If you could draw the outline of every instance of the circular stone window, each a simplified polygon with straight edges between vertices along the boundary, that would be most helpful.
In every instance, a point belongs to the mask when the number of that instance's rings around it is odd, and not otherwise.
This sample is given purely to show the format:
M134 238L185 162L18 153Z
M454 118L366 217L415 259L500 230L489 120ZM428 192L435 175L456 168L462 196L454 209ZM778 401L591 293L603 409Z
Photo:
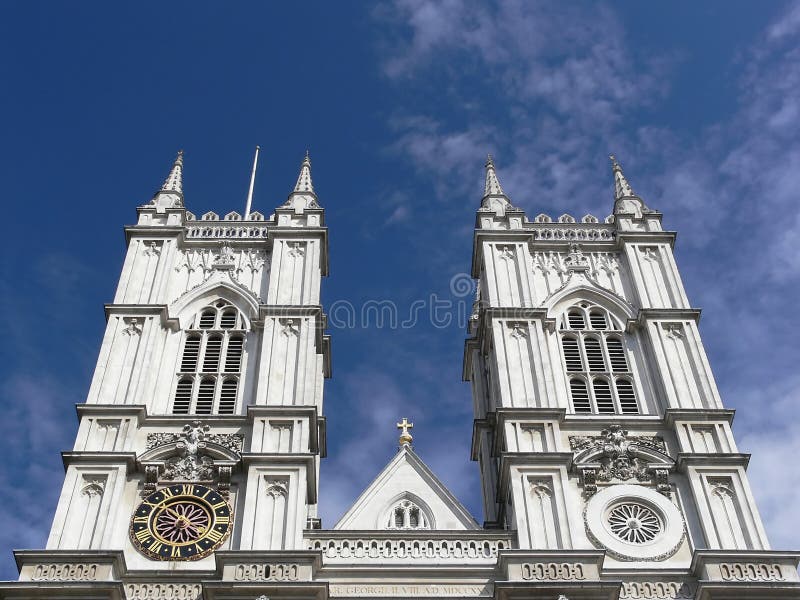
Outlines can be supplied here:
M595 494L587 503L584 514L586 529L589 538L598 546L606 548L610 555L621 560L632 561L651 561L664 560L676 552L683 540L684 534L684 522L679 510L667 498L650 488L634 485L622 484L608 487Z

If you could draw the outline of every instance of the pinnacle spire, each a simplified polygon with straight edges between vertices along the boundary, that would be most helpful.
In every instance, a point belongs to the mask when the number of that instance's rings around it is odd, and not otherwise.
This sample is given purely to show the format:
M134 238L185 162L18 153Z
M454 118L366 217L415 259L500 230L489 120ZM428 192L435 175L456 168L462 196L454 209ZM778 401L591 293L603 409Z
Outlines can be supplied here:
M291 207L300 212L306 209L319 209L320 207L317 201L317 197L313 186L311 174L311 163L308 151L307 152L301 164L300 170L297 181L287 200L282 207L287 208Z
M308 149L301 165L300 172L293 192L308 193L315 194L311 176L311 164Z
M485 166L486 170L485 186L484 197L492 195L496 195L505 196L496 173L492 155L488 153L487 157L487 161Z
M615 201L625 197L638 197L632 189L623 172L621 165L617 162L616 158L613 154L608 156L612 163L612 169L614 177L615 191Z
M163 184L160 191L167 192L173 192L182 193L182 180L183 158L183 150L179 150L169 174Z
M183 168L183 150L179 150L168 175L161 187L152 198L151 204L157 205L159 212L166 208L178 208L183 207L182 174Z

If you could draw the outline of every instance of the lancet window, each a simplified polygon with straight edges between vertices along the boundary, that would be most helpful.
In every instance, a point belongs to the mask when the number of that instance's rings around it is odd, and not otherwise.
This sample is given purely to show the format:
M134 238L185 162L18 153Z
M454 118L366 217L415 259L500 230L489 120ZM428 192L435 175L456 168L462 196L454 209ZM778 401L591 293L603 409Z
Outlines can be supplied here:
M406 530L413 529L430 529L430 522L428 518L420 507L409 499L404 499L394 505L390 510L386 520L386 529L402 529Z
M244 319L240 312L226 301L220 300L200 311L185 334L182 351L178 365L177 381L172 410L173 414L235 414L246 332Z
M584 302L568 309L562 317L560 331L564 365L569 377L569 391L574 412L589 414L639 414L639 406L633 382L633 377L625 346L625 334L619 321L604 308Z

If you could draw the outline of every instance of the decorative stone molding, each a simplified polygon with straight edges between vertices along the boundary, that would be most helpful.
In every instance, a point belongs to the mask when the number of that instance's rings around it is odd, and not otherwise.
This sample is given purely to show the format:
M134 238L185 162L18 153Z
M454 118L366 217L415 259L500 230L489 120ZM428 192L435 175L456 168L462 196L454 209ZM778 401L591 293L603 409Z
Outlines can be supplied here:
M694 599L697 589L696 583L683 581L636 581L634 582L623 582L619 598L622 600L689 600Z
M300 566L296 564L256 563L251 564L237 564L233 572L233 581L299 581Z
M125 590L126 600L200 600L203 587L199 584L187 583L165 583L155 582L153 583L130 583L125 585Z
M535 241L611 241L614 237L614 226L604 225L575 224L568 226L546 223L537 223L532 227L533 235Z
M523 563L521 566L521 576L524 581L583 581L587 579L583 565L580 563L565 563L549 562L547 563Z
M590 497L597 492L597 482L628 481L634 479L640 482L655 481L659 492L668 496L670 492L668 474L675 462L666 454L666 448L663 438L656 436L631 436L619 425L612 425L602 431L600 436L569 436L570 446L575 455L575 465L581 474L585 496ZM657 466L653 464L656 460L663 464Z
M54 563L52 564L41 564L33 565L31 576L31 581L97 581L99 565L88 563Z
M284 498L288 496L288 482L282 479L266 480L265 493L273 498L284 497Z
M151 433L147 435L147 442L146 449L151 450L157 447L174 443L181 447L186 447L187 450L204 448L204 442L210 442L222 446L238 454L242 453L244 438L243 434L227 434L209 433L211 428L200 421L194 421L185 425L182 431L178 433L166 432Z
M310 550L320 550L325 560L358 559L368 562L372 560L379 562L387 560L423 562L438 561L467 562L496 562L499 551L511 548L510 539L489 539L471 538L466 535L461 538L451 539L437 539L430 537L412 537L399 538L395 536L388 536L333 538L316 537L306 540L306 548Z
M151 241L149 242L143 242L144 249L143 254L147 256L159 256L161 251L161 244L155 241Z
M722 581L751 582L771 582L786 581L786 575L783 571L781 565L776 563L734 562L728 563L720 563L719 568Z

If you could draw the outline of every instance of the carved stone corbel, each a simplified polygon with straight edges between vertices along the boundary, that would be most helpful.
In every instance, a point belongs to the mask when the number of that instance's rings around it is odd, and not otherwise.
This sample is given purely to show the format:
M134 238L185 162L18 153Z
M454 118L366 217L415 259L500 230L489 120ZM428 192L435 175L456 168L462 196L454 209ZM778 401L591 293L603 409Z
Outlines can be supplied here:
M669 471L666 469L656 469L654 472L654 479L656 484L656 488L658 492L667 497L671 497L671 488L669 484Z
M218 466L218 492L226 499L229 497L232 468L231 466Z
M597 470L589 468L581 470L584 494L587 499L597 492L596 478L597 476Z
M142 493L143 497L155 492L158 479L159 471L158 465L145 465L145 481Z

